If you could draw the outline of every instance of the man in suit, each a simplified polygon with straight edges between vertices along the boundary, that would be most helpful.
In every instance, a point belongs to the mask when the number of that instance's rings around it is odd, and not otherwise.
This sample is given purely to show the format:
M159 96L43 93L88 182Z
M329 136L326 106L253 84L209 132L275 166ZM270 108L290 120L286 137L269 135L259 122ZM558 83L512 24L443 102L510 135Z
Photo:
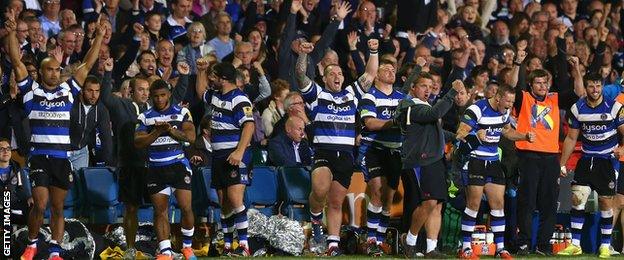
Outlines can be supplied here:
M305 125L302 118L295 116L290 116L285 125L285 132L279 134L270 140L268 146L268 156L273 165L278 166L307 166L311 165L311 159L312 155L310 147L305 137L304 131Z

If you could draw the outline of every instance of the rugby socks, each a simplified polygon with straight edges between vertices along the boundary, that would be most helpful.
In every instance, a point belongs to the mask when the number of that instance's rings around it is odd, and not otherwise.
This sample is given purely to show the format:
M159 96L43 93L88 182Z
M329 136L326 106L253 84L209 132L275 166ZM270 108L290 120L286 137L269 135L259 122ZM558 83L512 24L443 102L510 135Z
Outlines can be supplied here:
M49 249L48 248L49 254L50 259L51 257L60 256L62 249L61 247L56 240L50 240Z
M494 241L496 244L497 250L500 250L499 251L504 249L504 243L505 223L505 219L504 210L500 209L498 210L491 210L490 213L490 223L491 229L494 235Z
M232 247L233 240L234 222L234 217L232 213L231 213L226 216L225 215L221 215L221 220L222 230L224 234L224 248L229 249Z
M601 235L601 246L610 246L611 244L611 235L613 227L612 222L613 224L613 213L612 209L607 211L601 211L600 225Z
M584 222L585 218L584 214L584 210L580 210L576 209L573 207L571 210L571 215L570 220L571 222L572 244L580 247L581 232L582 232Z
M245 206L242 206L234 210L235 214L234 213L235 221L235 227L237 231L237 236L239 241L239 245L249 248L248 245L248 228L249 224L248 223L247 210Z
M436 249L438 240L431 239L427 238L426 241L427 246L426 249L426 253L430 253L432 251Z
M313 213L315 212L310 211L311 222L314 224L318 224L322 223L323 216L323 212L322 211L318 213Z
M373 204L369 202L367 208L367 242L372 242L370 241L376 242L377 236L377 231L379 227L380 219L382 211L382 207L381 206L377 207L373 205Z
M192 246L192 240L194 232L194 228L188 229L181 228L182 238L183 248L190 247Z
M461 227L462 233L462 249L467 249L471 248L472 235L474 231L476 223L476 219L478 214L478 211L473 210L466 207L462 215Z
M389 211L383 210L381 216L377 230L377 244L381 244L385 241L386 233L388 225L389 225L390 213Z
M410 232L412 231L408 231L406 238L406 244L409 246L415 246L417 241L417 235L414 235Z
M329 235L327 238L328 249L329 248L333 247L337 247L339 246L340 238L339 236L333 235Z
M170 239L166 239L159 242L159 248L160 254L172 256L170 255L173 255Z
M36 239L29 239L29 243L28 243L27 247L37 248L38 238L34 238Z

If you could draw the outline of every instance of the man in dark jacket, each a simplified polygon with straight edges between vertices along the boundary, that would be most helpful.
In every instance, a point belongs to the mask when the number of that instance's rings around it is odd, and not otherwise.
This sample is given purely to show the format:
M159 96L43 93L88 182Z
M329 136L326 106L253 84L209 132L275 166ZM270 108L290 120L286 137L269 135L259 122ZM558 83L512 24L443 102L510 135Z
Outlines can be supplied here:
M270 140L268 146L268 155L271 162L274 166L285 166L289 167L294 166L310 166L311 162L312 152L307 140L305 138L305 123L300 117L294 116L290 116L285 125L285 131Z
M427 223L426 228L428 238L427 243L436 244L440 220L436 221L427 221L433 218L441 218L441 203L447 198L446 168L443 161L444 155L445 136L449 134L442 129L441 117L453 106L453 101L458 92L465 90L462 82L458 80L452 83L453 88L432 107L427 101L433 84L433 79L429 73L421 73L415 81L410 90L410 95L415 98L408 100L402 100L397 109L395 120L400 124L404 138L401 154L403 167L402 178L405 189L405 206L412 205L417 205L413 212L409 209L403 212L412 212L406 216L411 216L409 232L402 240L405 244L405 256L413 259L416 255L416 240L421 228Z
M75 103L70 113L72 120L70 126L70 137L73 149L70 153L70 159L74 171L77 171L84 167L89 167L89 144L95 142L96 134L99 130L99 136L104 157L103 160L108 166L112 160L113 148L109 112L107 108L99 103L100 89L101 85L99 79L94 76L88 76L85 81L83 90L81 91L80 102Z

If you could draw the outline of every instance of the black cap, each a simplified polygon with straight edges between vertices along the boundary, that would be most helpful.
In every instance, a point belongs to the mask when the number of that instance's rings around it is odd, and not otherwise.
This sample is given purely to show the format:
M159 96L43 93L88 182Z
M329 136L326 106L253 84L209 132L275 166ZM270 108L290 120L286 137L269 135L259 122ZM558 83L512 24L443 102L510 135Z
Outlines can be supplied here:
M236 81L236 70L232 64L228 62L217 63L213 68L214 72L217 77L230 82L235 83Z

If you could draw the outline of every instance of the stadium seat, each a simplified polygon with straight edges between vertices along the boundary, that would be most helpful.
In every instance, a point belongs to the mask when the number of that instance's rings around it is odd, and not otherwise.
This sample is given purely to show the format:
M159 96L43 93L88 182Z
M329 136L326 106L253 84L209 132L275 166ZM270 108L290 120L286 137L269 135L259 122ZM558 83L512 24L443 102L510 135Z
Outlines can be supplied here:
M267 216L272 216L275 211L277 203L277 187L278 189L277 180L277 176L274 168L261 166L262 167L254 167L252 175L253 177L251 185L246 188L245 193L245 204L247 208L254 208L261 212Z
M298 221L303 221L309 219L308 199L310 191L311 183L310 175L309 171L304 168L298 167L286 167L278 169L280 184L280 190L285 203L285 211L283 214Z
M115 175L111 169L106 167L88 167L80 170L79 174L84 190L85 211L90 223L97 224L109 224L116 223L117 219L118 211L117 205L119 204L118 199L118 192L119 188Z

